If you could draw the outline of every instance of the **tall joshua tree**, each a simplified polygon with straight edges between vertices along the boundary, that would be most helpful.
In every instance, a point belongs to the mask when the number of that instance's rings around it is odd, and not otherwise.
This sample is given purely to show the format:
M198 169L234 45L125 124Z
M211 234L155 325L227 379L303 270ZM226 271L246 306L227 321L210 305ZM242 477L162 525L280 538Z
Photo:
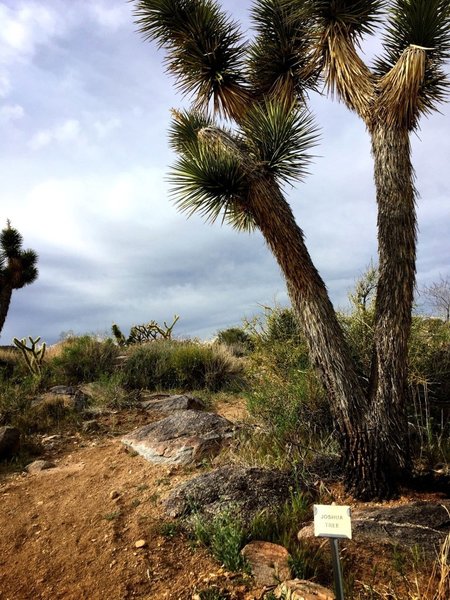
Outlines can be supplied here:
M324 285L308 254L303 235L283 194L283 184L304 177L310 156L309 151L316 138L312 118L302 107L306 92L317 85L319 74L325 70L329 87L336 87L338 76L328 75L324 19L335 5L366 5L366 10L357 20L353 9L341 28L352 30L351 41L371 29L380 9L381 2L328 2L273 0L255 0L253 14L257 35L254 44L244 45L236 24L225 17L214 0L135 0L137 23L146 37L157 40L166 51L168 70L174 74L180 90L193 96L194 102L192 111L175 112L170 137L171 143L180 156L172 175L174 194L181 210L201 213L212 222L221 214L222 220L239 229L259 228L285 276L291 301L307 337L311 355L322 375L341 438L348 489L361 498L385 497L392 493L400 473L407 465L401 449L386 440L396 422L404 418L393 410L382 368L373 378L382 391L374 395L358 378L342 331ZM399 326L388 318L389 336L403 335L408 321L406 316ZM213 112L230 121L229 129L219 126L207 112L212 106ZM392 310L387 300L381 297L379 315ZM395 267L393 278L397 278L398 264L389 257L384 270ZM377 348L375 364L387 358ZM405 174L408 182L412 177L412 168ZM379 223L382 231L386 220L384 215ZM414 260L412 256L412 277L414 281ZM405 217L398 213L397 222ZM406 160L397 156L397 163ZM387 382L394 376L389 372ZM414 218L412 228L415 241Z
M410 133L417 130L421 114L430 114L446 96L449 81L442 66L450 56L450 8L447 0L268 0L260 3L266 5L266 12L261 13L258 55L263 64L265 59L264 47L268 34L277 39L285 39L292 26L291 11L309 27L313 65L320 68L329 92L335 95L362 118L371 137L378 212L379 279L377 288L373 356L368 393L368 420L367 435L361 438L362 447L356 454L369 456L374 468L380 464L384 471L400 472L408 466L406 406L407 382L407 344L410 332L416 261L416 225L414 173L411 161ZM374 31L387 8L387 28L384 37L384 53L372 70L362 61L357 52L362 36ZM276 20L268 18L267 7L281 16ZM273 89L279 84L275 79L267 84Z
M27 250L22 250L22 235L14 228L12 228L8 220L7 225L0 233L0 333L3 328L4 323L7 315L13 290L18 289L32 283L37 279L38 271L36 266L38 257L35 251L29 249Z

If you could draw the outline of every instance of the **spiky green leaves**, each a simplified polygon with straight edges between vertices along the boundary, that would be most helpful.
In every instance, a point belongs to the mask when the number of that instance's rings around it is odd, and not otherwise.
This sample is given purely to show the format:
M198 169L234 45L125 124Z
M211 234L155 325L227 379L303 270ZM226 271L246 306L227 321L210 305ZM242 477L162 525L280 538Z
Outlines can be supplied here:
M0 233L0 288L5 285L13 289L18 289L35 281L38 275L37 265L38 257L37 253L31 249L25 250L22 249L22 236L17 229L13 228L8 221L6 226Z
M241 128L249 151L256 161L275 177L279 183L291 183L295 180L302 179L307 173L307 169L312 157L310 150L318 141L317 129L310 113L306 110L299 109L297 104L284 104L275 100L267 100L262 103L254 106L248 112L242 123Z
M420 77L420 84L417 89L414 111L409 110L405 125L412 130L416 126L420 113L428 113L436 109L437 104L445 99L449 86L449 81L442 64L450 58L450 9L448 0L393 0L391 4L387 31L384 42L385 53L376 63L377 74L389 81L389 72L394 71L398 85L404 84L401 80L413 76L417 79ZM396 90L392 90L392 98L396 97ZM423 61L419 59L419 54L423 54ZM417 60L413 62L412 58L416 55Z
M211 119L197 112L176 112L170 133L171 144L181 155L173 167L170 179L172 186L172 193L178 208L189 215L196 213L213 223L220 215L223 221L240 230L251 230L254 224L248 209L248 177L242 155L239 149L238 140L230 133L213 126Z
M288 183L305 176L311 157L309 151L317 140L317 132L311 116L294 105L284 105L279 102L267 100L250 108L237 131L232 132L219 127L208 117L196 112L174 112L174 119L170 133L171 146L181 155L172 170L171 178L173 195L179 209L189 214L198 213L213 223L218 217L240 230L251 230L254 226L252 211L252 187L254 181L267 179L281 183Z
M255 96L259 98L263 96L270 95L290 104L296 100L302 99L308 89L314 88L319 73L313 63L311 54L312 48L309 36L311 25L309 14L302 11L297 2L288 2L284 0L256 0L253 5L252 16L257 35L254 43L249 48L249 79L255 91Z
M300 0L300 4L303 10L309 7L309 9L319 23L322 29L339 29L344 31L354 39L360 38L365 35L373 33L379 23L386 4L386 0Z
M242 75L242 59L244 51L238 27L223 14L214 0L136 0L135 12L137 25L146 38L157 40L167 51L166 61L169 69L176 77L178 86L182 92L193 96L199 108L206 108L212 98L214 109L223 112L229 116L234 116L242 111L248 96Z
M21 251L22 241L22 237L18 230L11 227L8 220L7 226L0 233L0 241L1 253L3 257L8 258L14 258L19 256Z

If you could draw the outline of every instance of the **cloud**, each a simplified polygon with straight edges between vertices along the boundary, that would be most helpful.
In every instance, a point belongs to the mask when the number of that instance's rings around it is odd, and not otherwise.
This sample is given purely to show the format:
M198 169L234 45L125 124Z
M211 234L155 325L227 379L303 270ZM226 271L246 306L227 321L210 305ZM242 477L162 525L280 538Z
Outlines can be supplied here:
M9 76L5 73L0 73L0 98L2 98L6 97L9 93L11 89L11 84Z
M76 119L68 119L53 129L45 129L38 132L33 136L29 142L29 147L33 150L38 150L45 147L54 142L61 144L73 143L81 140L81 127L79 121Z
M115 33L119 28L129 25L130 11L127 7L119 5L113 6L112 5L100 2L92 2L89 7L89 11L99 25Z
M63 24L57 13L48 7L39 4L35 2L16 2L13 9L0 4L0 21L2 25L0 29L0 63L7 66L17 61L23 61L32 57L38 45L47 43L51 39L62 34L64 30Z
M121 127L122 123L121 119L115 117L111 117L104 120L99 120L95 121L93 125L96 132L99 138L102 139L106 138L109 135L115 130Z
M5 105L0 107L0 123L6 123L14 121L19 120L25 116L25 112L22 106L17 104L12 105Z

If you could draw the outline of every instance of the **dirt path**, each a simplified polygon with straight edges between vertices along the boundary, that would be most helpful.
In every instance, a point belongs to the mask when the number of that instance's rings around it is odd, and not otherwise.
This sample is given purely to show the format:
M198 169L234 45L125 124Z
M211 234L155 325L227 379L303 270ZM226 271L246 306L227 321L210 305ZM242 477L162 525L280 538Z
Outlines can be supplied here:
M170 528L162 529L164 518L161 502L174 485L196 473L191 471L151 465L139 456L134 456L126 451L117 439L100 438L87 440L76 435L65 442L56 461L57 467L34 474L9 474L0 477L0 600L62 599L67 600L122 600L130 598L155 599L159 598L190 599L196 590L207 587L209 582L225 582L230 577L201 549L193 549L183 535L169 536ZM135 548L137 540L146 540L145 548Z

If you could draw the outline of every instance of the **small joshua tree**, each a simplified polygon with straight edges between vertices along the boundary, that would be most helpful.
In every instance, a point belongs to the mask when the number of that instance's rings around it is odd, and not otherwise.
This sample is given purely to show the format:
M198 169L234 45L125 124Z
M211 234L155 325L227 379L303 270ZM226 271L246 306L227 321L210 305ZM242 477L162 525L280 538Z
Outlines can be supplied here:
M9 307L13 290L18 289L34 282L38 276L37 264L38 256L36 252L30 249L22 250L22 237L18 230L12 228L9 220L7 220L7 224L0 234L0 332L2 331Z

